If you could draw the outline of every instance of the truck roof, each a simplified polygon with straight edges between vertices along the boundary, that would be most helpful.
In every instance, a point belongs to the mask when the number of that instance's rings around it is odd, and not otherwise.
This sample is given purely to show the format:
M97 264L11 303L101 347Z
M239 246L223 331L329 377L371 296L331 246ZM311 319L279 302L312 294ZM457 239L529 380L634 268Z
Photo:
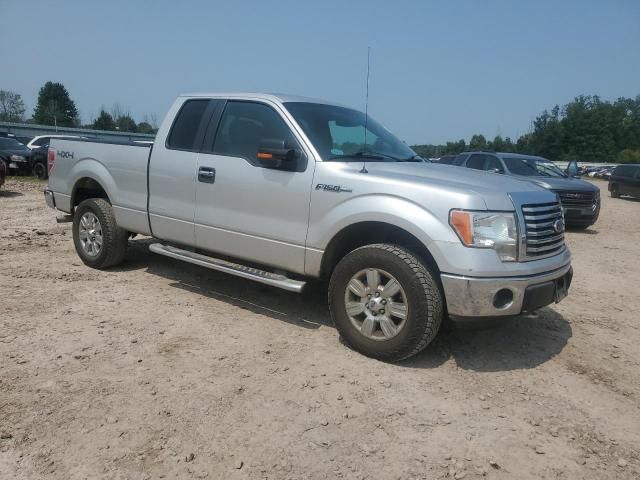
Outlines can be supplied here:
M213 98L230 98L245 99L268 100L282 103L289 102L295 102L318 103L332 105L339 105L335 102L315 98L295 95L279 93L249 92L196 92L194 93L187 93L179 95L181 97L196 98L200 97Z

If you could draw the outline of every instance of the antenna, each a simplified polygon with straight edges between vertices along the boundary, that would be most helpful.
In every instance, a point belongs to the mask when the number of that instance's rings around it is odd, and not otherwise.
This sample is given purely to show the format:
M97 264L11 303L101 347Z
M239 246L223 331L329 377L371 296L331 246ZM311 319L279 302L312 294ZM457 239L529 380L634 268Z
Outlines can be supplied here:
M371 48L372 47L368 46L367 53L367 64L366 87L365 112L364 137L364 144L363 149L366 149L367 145L367 137L368 115L368 108L369 88L370 66L370 56ZM363 166L359 173L368 173L368 170L366 168L366 158L363 162Z

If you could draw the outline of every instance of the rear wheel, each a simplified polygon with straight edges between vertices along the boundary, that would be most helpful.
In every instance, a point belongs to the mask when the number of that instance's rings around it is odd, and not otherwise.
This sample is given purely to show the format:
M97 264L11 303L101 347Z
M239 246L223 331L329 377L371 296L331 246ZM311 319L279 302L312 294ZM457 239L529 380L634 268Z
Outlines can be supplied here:
M32 170L32 174L39 179L45 179L48 177L47 173L47 169L46 165L42 162L37 162L33 165Z
M620 194L619 192L618 185L614 184L611 187L610 194L612 198L619 198Z
M117 226L111 205L106 200L99 198L83 200L75 210L72 230L74 243L77 253L85 264L91 267L101 269L116 265L122 262L126 254L129 232Z
M441 325L443 314L443 303L441 294L433 274L428 267L407 250L398 246L386 244L376 244L357 249L345 256L334 269L329 286L329 306L336 327L347 344L359 352L371 357L389 361L398 361L411 357L425 348L435 337Z

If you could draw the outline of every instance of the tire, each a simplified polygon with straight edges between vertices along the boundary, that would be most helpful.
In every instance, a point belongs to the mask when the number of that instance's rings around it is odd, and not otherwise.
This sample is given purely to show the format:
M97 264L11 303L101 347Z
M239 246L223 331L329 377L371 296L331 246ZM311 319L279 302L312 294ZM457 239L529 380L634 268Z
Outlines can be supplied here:
M443 319L443 297L431 269L403 247L387 244L375 244L359 248L346 255L336 266L331 277L329 287L329 308L336 327L346 344L355 350L367 356L385 361L397 362L408 358L420 352L435 338ZM397 289L390 286L392 278L401 286L398 294L390 295ZM404 312L404 318L393 315ZM369 285L378 283L379 287L373 288ZM366 277L366 282L359 280ZM347 310L349 304L351 315ZM353 282L354 278L361 283ZM363 311L358 313L362 306Z
M584 230L588 229L591 225L592 224L567 224L566 226L567 230Z
M75 248L79 256L84 263L92 268L101 269L116 265L122 262L126 254L129 232L122 228L117 226L111 205L106 200L99 198L83 200L75 210L72 231ZM98 223L92 223L95 218Z
M620 194L619 193L618 187L615 183L611 186L610 195L613 198L619 198Z
M32 174L39 179L44 179L48 178L47 165L42 162L37 162L33 165L32 170Z

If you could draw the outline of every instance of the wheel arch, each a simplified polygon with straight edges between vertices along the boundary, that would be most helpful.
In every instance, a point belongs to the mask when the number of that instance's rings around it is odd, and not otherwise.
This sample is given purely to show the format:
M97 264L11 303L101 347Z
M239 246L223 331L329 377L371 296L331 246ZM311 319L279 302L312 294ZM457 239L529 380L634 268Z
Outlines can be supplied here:
M378 221L362 221L345 226L333 236L323 253L320 266L320 276L327 279L339 261L350 252L358 248L368 245L382 243L387 243L405 247L417 256L429 266L439 279L440 270L434 257L426 245L406 229L390 223Z
M73 211L83 200L90 198L102 198L111 204L111 201L107 192L107 191L99 181L89 176L84 176L75 181L71 196L71 206Z

